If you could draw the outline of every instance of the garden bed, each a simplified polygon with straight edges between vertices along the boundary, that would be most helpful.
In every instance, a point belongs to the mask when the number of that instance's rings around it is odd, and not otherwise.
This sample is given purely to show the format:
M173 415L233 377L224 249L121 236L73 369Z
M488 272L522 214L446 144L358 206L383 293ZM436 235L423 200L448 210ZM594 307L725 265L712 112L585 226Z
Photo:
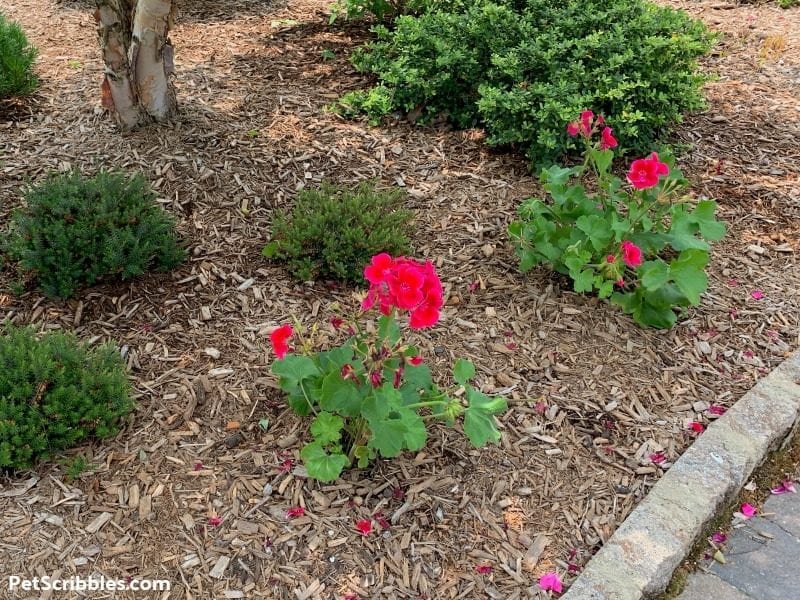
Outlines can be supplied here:
M542 269L521 275L506 230L520 202L538 191L524 158L486 149L480 131L459 132L393 121L377 129L324 111L340 94L365 84L346 58L368 36L365 27L326 27L326 0L295 2L289 7L255 2L195 3L174 29L180 124L120 135L99 107L100 60L90 8L69 1L0 0L0 9L21 23L40 53L41 89L24 111L15 105L13 120L0 120L0 219L4 226L26 180L39 180L50 170L114 168L143 171L191 244L191 259L172 273L95 287L67 302L47 300L38 291L11 294L16 275L7 265L1 276L0 314L22 324L74 330L83 340L115 340L124 350L139 401L135 418L115 440L80 449L98 468L69 483L55 461L2 483L0 490L0 574L87 574L171 580L175 597L224 597L223 590L243 592L229 597L329 598L354 592L359 597L534 597L539 573L583 564L694 437L687 424L708 421L708 405L730 405L797 345L800 310L800 172L797 145L800 134L800 12L769 4L736 6L712 2L674 2L726 34L704 66L721 77L707 86L710 108L678 128L677 141L691 146L678 162L698 195L717 199L729 235L712 250L709 290L701 304L669 332L641 329L615 307L572 293L568 282ZM327 179L346 184L374 177L384 186L403 185L417 214L416 255L433 259L444 284L446 305L440 325L415 337L436 375L443 377L457 356L474 361L482 390L508 398L501 445L475 451L458 431L434 428L426 449L322 485L304 479L297 458L308 423L289 412L269 370L268 331L293 317L327 330L333 304L355 311L355 290L325 284L301 285L261 256L274 209L290 204L299 187ZM354 523L378 513L391 527L362 537ZM286 510L303 504L305 515L288 520ZM659 451L667 457L659 467L649 457Z

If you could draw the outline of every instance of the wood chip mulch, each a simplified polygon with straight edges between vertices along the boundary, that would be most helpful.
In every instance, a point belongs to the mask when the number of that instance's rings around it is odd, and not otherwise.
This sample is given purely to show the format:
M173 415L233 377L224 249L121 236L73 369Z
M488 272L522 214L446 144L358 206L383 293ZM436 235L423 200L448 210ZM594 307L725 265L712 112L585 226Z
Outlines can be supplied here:
M137 413L116 439L79 448L95 467L72 482L58 460L0 482L0 574L169 579L173 590L163 598L483 598L538 598L537 576L549 570L577 572L695 436L687 427L691 421L710 422L709 405L728 406L799 344L800 147L800 10L714 1L668 2L697 16L725 35L703 67L720 76L707 86L709 111L687 119L675 136L687 151L680 161L696 196L716 198L731 232L713 251L705 301L670 332L643 330L611 306L571 292L566 282L541 269L522 276L505 233L519 203L539 189L522 158L485 148L481 132L415 127L397 118L378 128L340 118L324 109L340 95L368 83L349 66L348 55L369 37L364 26L326 27L327 0L300 0L290 5L246 0L183 2L173 36L181 114L178 124L120 135L101 111L98 94L102 71L90 6L65 0L0 0L0 9L21 23L40 51L41 90L30 102L0 117L0 226L19 202L21 187L53 170L114 168L145 173L191 243L191 259L172 273L95 287L66 303L46 299L31 287L19 297L9 292L17 274L7 265L1 274L0 317L46 329L68 328L92 343L113 339L124 351L138 399ZM447 290L442 324L415 337L441 380L457 356L474 360L482 390L508 398L501 446L474 451L460 432L434 427L425 450L348 474L331 486L308 481L297 457L308 425L288 412L269 370L268 331L293 316L333 337L327 320L335 306L356 310L355 291L324 284L299 284L260 256L275 209L290 205L299 189L326 179L345 184L375 177L383 186L404 186L417 216L416 255L434 259ZM357 519L373 519L374 532L364 537L354 529ZM305 507L301 517L287 518L289 508ZM657 466L649 456L660 451L667 459Z

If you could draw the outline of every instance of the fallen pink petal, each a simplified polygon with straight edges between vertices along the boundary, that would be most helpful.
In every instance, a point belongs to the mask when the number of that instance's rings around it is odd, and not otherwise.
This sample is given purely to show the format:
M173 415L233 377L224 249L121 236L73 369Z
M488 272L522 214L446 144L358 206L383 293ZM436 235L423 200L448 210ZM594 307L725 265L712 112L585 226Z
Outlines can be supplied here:
M305 511L304 507L300 506L296 506L291 508L286 511L286 519L293 519L304 515Z
M654 452L656 453L651 453L649 457L651 461L655 464L659 465L666 461L666 456L664 452Z
M696 421L694 421L689 424L689 429L690 429L694 432L699 434L704 432L705 431L705 427L703 424Z
M713 533L710 540L716 544L724 544L727 540L727 535L720 531L716 531L718 532Z
M539 577L539 585L542 590L547 591L553 591L559 593L563 591L563 585L560 577L557 572L548 572Z
M786 479L779 485L771 489L771 494L775 495L779 495L787 493L796 493L796 488L793 481L789 479Z
M708 414L720 416L724 414L727 410L727 408L723 406L719 405L711 405L707 410Z
M361 519L355 524L356 529L361 535L365 536L369 535L372 531L372 523L370 519Z
M764 294L761 290L757 289L753 290L750 294L752 298L756 300L760 300L764 298Z
M483 574L488 574L492 572L494 568L490 565L483 564L485 565L476 565L475 569L478 573Z
M208 525L214 527L220 526L222 522L222 518L218 516L213 516L208 519Z
M740 512L745 518L752 518L756 513L756 508L749 503L745 503L741 505Z

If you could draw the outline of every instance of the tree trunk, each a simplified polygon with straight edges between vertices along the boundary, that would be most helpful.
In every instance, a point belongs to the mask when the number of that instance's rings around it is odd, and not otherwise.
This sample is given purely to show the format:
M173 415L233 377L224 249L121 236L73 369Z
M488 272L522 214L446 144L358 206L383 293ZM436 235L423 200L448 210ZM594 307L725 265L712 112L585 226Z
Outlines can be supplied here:
M98 32L106 70L102 90L102 104L114 114L117 121L123 129L130 129L149 121L166 121L176 113L176 102L171 77L173 70L173 49L168 37L173 18L173 0L97 0L97 9L95 16L98 23Z

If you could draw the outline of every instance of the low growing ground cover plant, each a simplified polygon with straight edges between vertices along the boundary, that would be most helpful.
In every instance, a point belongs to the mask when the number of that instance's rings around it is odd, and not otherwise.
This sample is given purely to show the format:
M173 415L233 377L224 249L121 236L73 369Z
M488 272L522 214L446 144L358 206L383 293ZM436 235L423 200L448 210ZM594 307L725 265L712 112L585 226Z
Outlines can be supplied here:
M27 95L34 91L38 83L33 67L37 54L37 50L28 41L19 24L7 21L4 15L0 11L0 99Z
M375 74L378 81L374 88L346 93L337 107L344 115L366 114L375 125L385 115L399 110L414 115L421 124L444 114L458 128L484 127L489 145L520 145L534 164L546 164L576 147L573 141L563 135L563 124L587 105L613 116L612 123L622 151L644 151L685 113L704 106L701 87L706 79L698 70L697 59L709 50L714 39L702 23L677 10L658 6L644 0L479 0L459 8L436 10L417 16L400 16L391 28L376 26L377 40L353 55L353 62L359 70Z
M8 325L0 334L0 468L21 469L32 467L38 460L54 455L79 443L90 437L103 438L116 434L119 420L133 409L125 367L119 354L113 347L105 345L89 349L81 345L73 335L53 331L38 338L33 329Z
M299 194L291 212L278 213L274 219L271 240L262 250L265 257L286 262L291 273L300 280L330 279L353 283L360 280L363 268L373 255L380 253L403 254L409 251L409 235L411 228L412 213L403 208L406 194L400 189L377 190L373 181L364 181L353 189L326 183L317 188L304 189Z
M186 253L179 243L175 231L175 219L156 202L156 196L141 175L131 177L121 173L102 172L88 179L76 171L68 174L54 174L45 181L29 189L25 195L26 206L13 213L9 239L6 245L7 252L24 270L34 273L45 294L52 297L68 298L82 285L91 285L101 280L131 278L152 269L162 271L176 267L184 258Z
M584 140L586 146L585 163L568 169L555 165L541 172L541 182L551 202L536 198L528 199L519 209L520 219L510 225L509 232L516 246L522 272L542 263L571 278L576 292L596 293L600 298L609 298L642 325L663 328L670 328L677 320L676 310L697 305L709 282L705 271L709 258L709 242L721 240L725 233L725 225L716 219L716 203L711 200L693 201L686 193L687 182L670 157L653 154L633 161L627 173L627 185L610 172L617 140L603 118L587 110L567 126L568 136ZM581 181L591 179L596 192L590 193Z
M324 482L335 480L346 467L353 465L364 468L376 457L395 457L405 450L419 451L427 441L426 421L439 420L451 426L463 419L463 431L476 448L501 438L493 416L507 410L507 402L502 397L490 397L469 383L475 377L475 367L470 361L460 359L454 364L452 389L442 389L433 382L431 371L416 348L404 341L398 318L400 313L408 313L408 327L415 330L431 327L438 322L442 300L442 288L433 264L382 253L374 256L363 274L371 285L362 305L363 310L377 308L381 314L376 327L361 327L357 319L347 322L336 316L330 323L349 335L341 345L322 352L314 350L313 341L287 323L271 333L272 346L277 358L271 366L292 409L301 416L314 415L310 430L312 439L300 452L309 476ZM290 353L290 342L297 339L296 351Z

